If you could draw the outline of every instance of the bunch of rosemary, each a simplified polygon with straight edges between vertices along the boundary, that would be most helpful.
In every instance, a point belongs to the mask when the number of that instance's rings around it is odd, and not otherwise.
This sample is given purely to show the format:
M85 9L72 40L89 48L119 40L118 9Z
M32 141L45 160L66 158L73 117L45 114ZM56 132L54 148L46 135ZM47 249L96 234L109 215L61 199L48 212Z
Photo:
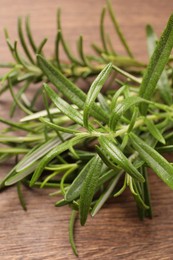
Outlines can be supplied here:
M20 185L26 185L30 187L51 188L55 189L54 196L61 194L63 198L57 201L55 206L69 205L72 209L69 234L70 240L74 253L77 254L73 236L73 228L76 215L78 211L81 225L85 225L89 212L93 217L109 198L119 196L127 187L136 201L139 218L152 217L152 213L148 183L148 168L152 169L169 187L173 189L173 166L160 153L165 152L173 152L173 134L172 77L173 73L171 52L173 45L173 14L170 19L159 41L151 26L147 26L147 41L150 58L148 66L135 60L115 17L110 1L102 12L100 22L101 47L93 43L92 47L95 51L96 55L85 55L83 48L83 39L80 35L77 45L79 57L75 58L63 36L60 20L60 11L58 11L57 20L58 27L55 48L55 56L47 61L42 50L47 40L45 38L37 47L32 36L28 17L25 22L27 39L25 39L21 19L18 20L18 29L20 42L26 55L23 57L18 50L17 42L12 43L6 29L5 34L8 46L14 58L14 63L0 64L1 67L11 68L8 72L1 77L1 95L6 91L10 91L14 101L9 112L12 117L18 106L26 115L18 122L1 118L0 121L8 126L0 132L0 162L8 162L10 157L15 157L15 165L7 175L0 182L1 190L12 185L16 185L20 201L24 209L26 208ZM105 33L104 20L106 12L108 12L114 27L127 53L127 56L120 56L114 49L110 37ZM92 77L96 76L87 93L80 89L75 83L80 77L87 81ZM70 62L59 61L59 46L62 46ZM45 110L37 111L37 106L40 95L44 99ZM27 90L34 85L40 87L34 93L32 97L28 98ZM30 52L28 41L35 55ZM106 90L101 92L103 85L106 85Z

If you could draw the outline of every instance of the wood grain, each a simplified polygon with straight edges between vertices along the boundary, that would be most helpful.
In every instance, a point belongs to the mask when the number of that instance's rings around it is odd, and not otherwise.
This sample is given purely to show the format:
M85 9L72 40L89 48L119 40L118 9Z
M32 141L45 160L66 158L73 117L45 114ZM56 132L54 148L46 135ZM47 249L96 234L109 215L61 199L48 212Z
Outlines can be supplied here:
M139 221L136 212L135 204L127 191L119 198L110 200L94 219L90 218L85 227L80 227L79 222L76 225L76 241L79 253L79 259L85 260L104 259L114 260L125 259L137 259L164 260L173 259L173 207L173 192L167 187L152 173L150 179L152 190L151 194L154 212L154 216L153 220ZM39 190L32 191L28 190L24 191L28 207L28 211L24 213L19 204L15 188L11 188L6 191L1 193L0 206L0 259L5 260L43 260L54 259L56 260L75 259L68 242L68 226L70 213L70 209L66 207L62 208L54 208L53 203L57 200L49 197L47 192ZM63 11L63 25L65 36L69 40L74 51L76 38L80 34L85 34L85 47L89 52L89 43L92 41L99 41L98 27L100 10L106 1L94 1L88 0L84 1L74 0L69 1L25 0L1 0L0 17L0 37L1 41L0 50L0 61L10 61L10 56L5 43L2 29L6 26L9 30L12 40L17 38L16 20L19 15L23 17L30 13L33 31L37 42L41 41L46 35L49 39L46 49L47 55L53 55L53 48L56 23L55 13L58 5ZM145 25L149 23L153 24L158 34L162 31L170 14L173 10L173 2L169 0L160 1L156 0L148 0L144 1L138 0L117 0L113 2L119 21L136 56L142 60L147 61L145 37ZM0 112L1 116L8 113L4 108L9 98L0 99L1 110ZM114 35L113 37L117 50L122 51L120 44ZM114 34L109 20L107 18L106 23L109 31ZM1 169L1 174L6 173L8 166L4 165Z

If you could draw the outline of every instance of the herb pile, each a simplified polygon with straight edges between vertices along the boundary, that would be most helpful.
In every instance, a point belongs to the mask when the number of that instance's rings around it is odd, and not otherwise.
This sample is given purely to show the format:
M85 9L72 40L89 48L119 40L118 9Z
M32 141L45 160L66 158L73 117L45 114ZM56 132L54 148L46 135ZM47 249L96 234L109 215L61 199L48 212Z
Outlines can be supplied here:
M95 55L86 55L83 46L83 38L80 36L77 42L78 57L74 57L67 43L64 38L61 26L60 10L57 14L57 32L55 44L55 56L50 59L45 58L43 48L46 42L44 38L38 47L34 41L30 28L29 17L25 20L26 36L24 36L22 19L18 19L18 27L19 39L25 53L25 57L21 55L15 40L13 44L6 29L5 31L6 41L14 59L14 63L0 64L1 67L10 68L1 78L0 95L9 90L14 101L9 111L12 118L16 109L20 109L26 114L18 123L11 119L0 118L0 122L8 126L0 132L0 163L8 162L10 157L15 158L15 165L7 175L0 182L1 190L12 185L16 185L20 201L24 209L27 209L22 195L21 184L34 188L51 188L55 191L51 195L58 196L55 205L58 207L68 205L72 208L69 233L70 240L74 253L77 254L73 236L74 219L79 211L80 225L85 225L88 215L94 216L109 198L119 196L127 187L135 199L140 219L152 216L148 178L148 168L152 169L169 187L173 189L173 168L172 163L166 160L160 153L173 151L173 114L172 97L173 73L171 52L173 45L173 14L170 18L159 41L151 26L146 27L148 49L150 60L148 66L136 60L126 41L117 21L110 1L107 1L107 5L102 11L100 21L100 32L102 47L92 43ZM106 32L104 22L106 12L109 14L116 32L128 56L121 56L116 51L110 37ZM81 78L87 82L93 80L87 93L79 88L76 84L77 80ZM65 63L59 59L59 46L63 47L69 61ZM27 96L27 90L34 85L37 89L31 98ZM41 96L44 102L45 110L38 111L37 106ZM61 194L62 199L58 200Z

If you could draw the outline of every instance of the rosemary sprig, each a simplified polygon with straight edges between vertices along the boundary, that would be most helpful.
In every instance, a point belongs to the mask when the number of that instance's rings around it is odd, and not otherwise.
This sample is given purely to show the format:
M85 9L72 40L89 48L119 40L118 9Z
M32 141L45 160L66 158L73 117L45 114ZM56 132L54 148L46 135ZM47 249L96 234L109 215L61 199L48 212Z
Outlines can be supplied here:
M131 56L129 57L119 55L111 50L103 48L95 55L85 55L83 47L83 37L80 36L76 46L79 53L79 57L74 57L70 50L69 45L65 40L61 23L61 11L58 9L57 16L57 33L55 43L55 56L48 59L50 63L60 70L62 74L69 78L72 78L74 82L80 78L87 78L98 74L104 67L107 63L111 62L120 67L136 71L139 75L145 65L133 58L129 47L114 15L112 6L110 1L108 1L107 5L104 9L104 17L106 12L110 14L111 20L116 29L116 31L127 52ZM21 55L17 45L17 40L13 43L6 29L5 31L5 36L7 44L14 59L14 63L4 63L0 64L0 67L10 67L10 71L2 76L3 80L3 85L0 90L0 94L2 94L9 89L9 82L5 80L10 77L12 85L24 84L28 86L44 82L45 76L40 69L40 65L36 60L36 54L40 54L43 55L43 50L47 39L44 38L38 46L35 43L30 25L30 21L29 17L26 17L25 24L25 29L23 26L23 22L22 18L18 18L18 30L19 40L24 51L25 57ZM108 37L104 29L104 19L100 26L100 33L105 46L110 45L110 37ZM60 55L59 50L61 44L69 60L69 63L60 60ZM36 97L36 92L32 97L30 110L35 112L35 108L32 106ZM29 42L32 52L28 50L27 41ZM23 102L21 93L19 97L22 103ZM24 28L26 32L27 39L25 39ZM95 44L93 44L93 48L95 49Z
M0 117L0 122L8 126L0 132L0 162L7 162L11 156L17 158L16 162L11 170L0 182L1 190L12 185L16 185L21 206L26 210L26 206L21 190L21 185L23 184L32 188L51 188L55 190L50 196L63 196L54 205L58 207L68 205L72 208L69 231L69 238L73 251L77 255L73 234L74 224L77 212L79 212L81 226L86 224L89 213L93 218L110 197L119 197L125 189L129 189L137 205L139 218L152 217L152 213L147 167L151 168L169 187L173 189L173 165L160 154L165 151L173 152L173 144L172 131L173 127L172 84L172 61L169 57L173 46L173 14L169 19L168 24L156 46L156 37L151 26L147 26L147 38L150 60L147 67L135 59L116 20L110 0L102 12L100 22L100 31L102 46L92 45L97 55L86 55L83 46L83 37L80 36L77 45L79 56L75 58L64 38L60 18L60 9L57 15L57 21L58 31L56 36L55 57L48 59L44 57L43 48L46 42L45 38L37 47L33 38L28 17L25 24L26 34L33 53L29 49L24 36L21 17L18 21L19 38L25 53L25 57L21 56L17 46L17 42L12 43L6 30L5 32L6 40L14 59L14 63L2 63L0 67L6 67L10 69L1 79L2 86L0 92L10 91L12 97L14 101L10 112L12 116L17 108L24 112L24 117L18 122ZM119 56L113 46L104 26L104 19L107 11L109 14L115 29L129 57ZM74 82L79 78L87 79L94 74L95 78L87 93L80 89ZM41 86L29 101L26 95L26 91L31 84L37 84ZM61 43L70 63L60 61L59 49ZM40 94L46 109L41 111L36 111L37 98ZM112 83L108 83L108 77L115 73ZM14 87L20 84L21 87L15 95ZM102 89L106 83L108 85L104 93ZM55 90L51 89L54 84ZM119 88L116 87L118 81Z

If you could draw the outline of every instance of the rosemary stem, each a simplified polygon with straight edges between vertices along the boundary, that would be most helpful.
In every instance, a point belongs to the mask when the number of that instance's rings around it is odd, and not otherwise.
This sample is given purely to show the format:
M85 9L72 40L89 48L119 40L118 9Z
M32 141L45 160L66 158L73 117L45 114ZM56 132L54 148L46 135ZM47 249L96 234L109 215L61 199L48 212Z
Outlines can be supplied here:
M144 125L145 119L146 118L150 120L155 121L160 120L158 119L169 117L167 116L173 117L173 112L170 112L166 113L162 113L155 115L157 114L153 115L148 115L145 117L141 118L135 122L134 127L135 128L139 127L143 125ZM125 125L124 127L122 124L121 128L114 133L112 133L112 136L115 137L120 136L126 133L127 133L129 126L130 125ZM88 132L88 137L96 137L105 136L109 135L110 137L110 132L105 133L97 132L93 131L95 132L89 133ZM87 136L87 133L86 134Z

